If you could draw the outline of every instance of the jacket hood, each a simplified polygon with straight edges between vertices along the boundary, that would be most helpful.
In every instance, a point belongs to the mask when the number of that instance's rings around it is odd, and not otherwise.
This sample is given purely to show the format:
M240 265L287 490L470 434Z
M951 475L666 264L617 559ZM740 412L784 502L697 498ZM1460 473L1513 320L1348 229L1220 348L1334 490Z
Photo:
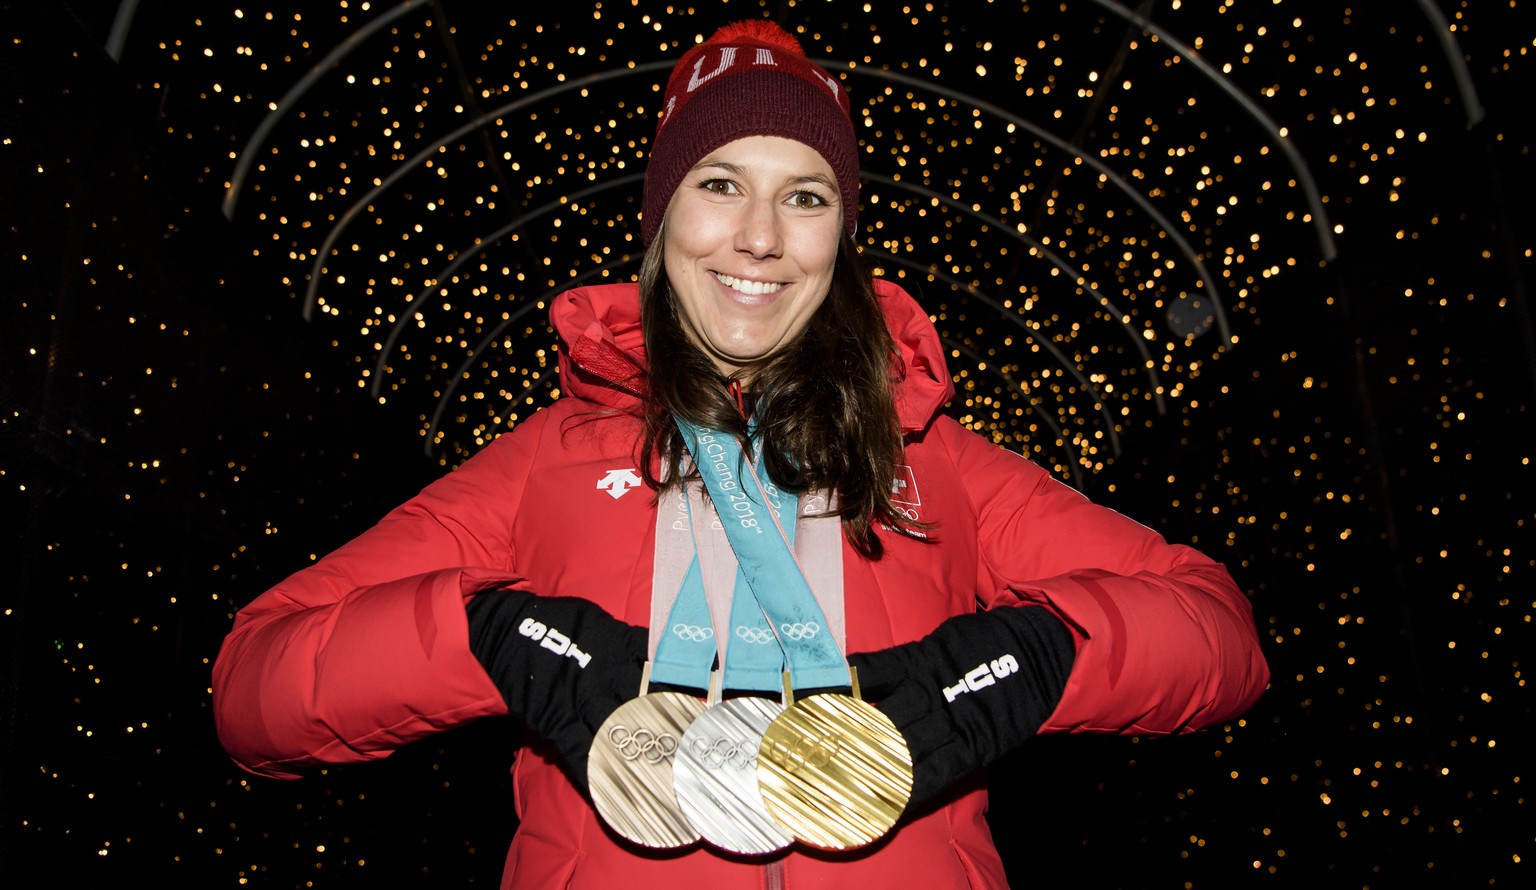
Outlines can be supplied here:
M636 403L645 386L646 358L638 305L638 284L624 283L582 287L560 294L550 308L550 318L564 346L558 357L563 391L569 395L610 408L627 409ZM897 344L905 374L896 387L897 409L905 431L924 429L954 392L943 354L942 344L927 314L899 285L877 278L874 283L888 327Z

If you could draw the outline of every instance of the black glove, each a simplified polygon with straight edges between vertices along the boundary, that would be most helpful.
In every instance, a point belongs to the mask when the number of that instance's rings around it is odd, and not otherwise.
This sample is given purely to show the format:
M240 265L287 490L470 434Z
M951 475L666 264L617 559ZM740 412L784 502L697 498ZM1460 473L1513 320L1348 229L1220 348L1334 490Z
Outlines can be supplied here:
M877 651L850 655L847 660L858 672L862 694L895 723L907 742L914 759L914 785L908 812L938 795L959 777L988 765L1029 739L1051 714L1063 693L1075 654L1072 637L1060 620L1042 607L1017 606L951 617L920 641Z
M648 631L623 623L589 600L570 597L545 597L518 591L498 590L478 594L467 607L470 647L502 694L511 713L544 740L554 745L577 788L587 792L587 755L596 729L619 705L637 696L648 651Z

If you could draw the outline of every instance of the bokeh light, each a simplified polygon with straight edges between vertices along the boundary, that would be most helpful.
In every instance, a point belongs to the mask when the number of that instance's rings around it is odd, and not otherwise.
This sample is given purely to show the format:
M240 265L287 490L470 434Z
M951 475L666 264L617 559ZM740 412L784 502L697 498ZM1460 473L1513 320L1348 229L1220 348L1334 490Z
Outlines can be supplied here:
M18 582L0 587L7 653L0 876L33 864L65 882L151 875L174 886L432 886L495 882L512 828L509 727L475 726L376 763L286 784L244 776L219 754L208 714L208 666L239 605L337 544L560 394L547 302L574 284L631 279L639 267L640 182L669 62L726 21L768 15L787 25L851 93L865 171L858 242L874 267L919 297L945 341L957 389L953 415L1104 502L1225 561L1251 595L1275 678L1261 705L1236 723L1183 739L1038 738L994 777L993 827L1017 886L1068 878L1088 887L1527 886L1535 841L1525 789L1533 703L1523 675L1536 603L1530 422L1536 355L1527 300L1533 245L1530 93L1536 22L1517 0L1341 5L1279 0L1000 2L575 2L552 5L276 0L258 6L52 5L6 12L12 102L0 120L0 152L17 211L0 234L9 280L0 470Z

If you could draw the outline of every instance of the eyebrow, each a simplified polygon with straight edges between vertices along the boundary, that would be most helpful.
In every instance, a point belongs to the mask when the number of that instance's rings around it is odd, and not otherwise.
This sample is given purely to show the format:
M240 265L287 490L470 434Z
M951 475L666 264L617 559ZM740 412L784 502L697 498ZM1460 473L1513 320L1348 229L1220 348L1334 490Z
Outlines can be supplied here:
M835 193L840 194L836 179L818 172L804 175L790 177L786 181L791 184L819 184ZM748 172L748 168L725 161L712 161L706 158L693 168L693 172L708 168L717 168L738 176L743 175Z
M791 182L800 183L817 183L822 185L833 191L834 193L839 192L838 186L834 178L819 173L794 178Z

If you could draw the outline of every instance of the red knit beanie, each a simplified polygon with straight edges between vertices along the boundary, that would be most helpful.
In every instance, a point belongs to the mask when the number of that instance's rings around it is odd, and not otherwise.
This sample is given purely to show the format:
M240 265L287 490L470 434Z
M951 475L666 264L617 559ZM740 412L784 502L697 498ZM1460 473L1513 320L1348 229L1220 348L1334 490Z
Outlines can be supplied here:
M847 96L838 80L808 60L796 39L776 24L763 20L747 20L723 27L703 43L690 48L677 63L667 83L662 115L652 147L644 185L642 239L648 245L659 231L668 203L690 169L704 156L723 145L748 136L778 136L801 142L817 151L830 165L840 190L846 230L852 235L856 227L859 181L857 145Z

